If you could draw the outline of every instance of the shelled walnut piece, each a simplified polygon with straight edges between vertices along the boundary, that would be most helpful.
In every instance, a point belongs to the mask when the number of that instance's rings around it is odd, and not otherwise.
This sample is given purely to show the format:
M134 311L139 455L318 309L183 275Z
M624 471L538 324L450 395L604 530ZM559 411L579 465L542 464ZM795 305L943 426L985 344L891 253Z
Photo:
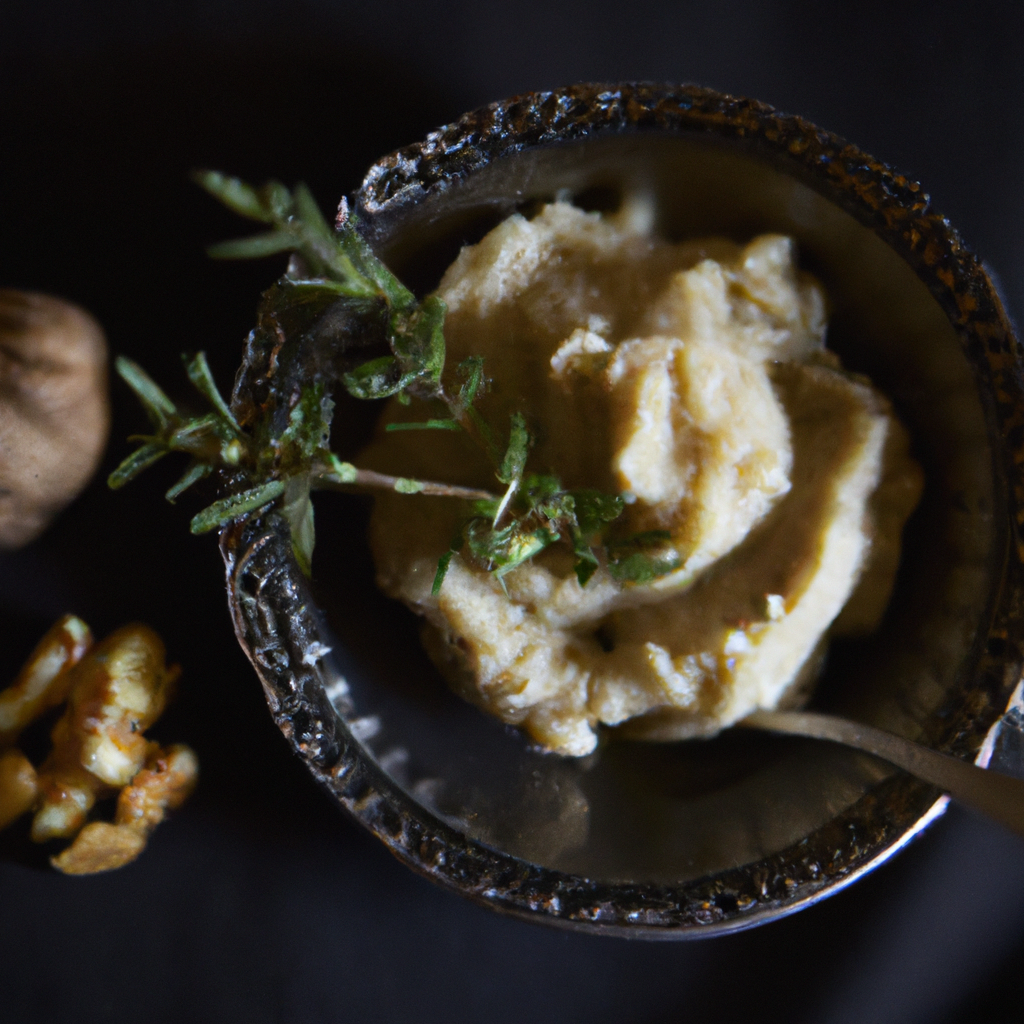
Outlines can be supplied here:
M92 476L100 460L109 430L107 350L103 332L94 319L82 309L57 297L0 288L0 548L17 548L29 542L44 529L50 520L78 494Z
M66 874L88 874L123 866L136 858L167 809L180 806L195 784L198 766L194 752L182 745L163 748L143 735L165 708L180 670L166 667L163 643L154 631L139 623L123 627L94 647L88 627L74 616L65 616L44 636L14 683L0 694L0 745L10 747L0 755L0 829L30 809L34 811L30 834L37 843L65 837L74 842L50 862ZM33 720L66 700L66 709L51 731L52 752L37 770L13 743ZM85 822L96 801L120 790L114 822Z

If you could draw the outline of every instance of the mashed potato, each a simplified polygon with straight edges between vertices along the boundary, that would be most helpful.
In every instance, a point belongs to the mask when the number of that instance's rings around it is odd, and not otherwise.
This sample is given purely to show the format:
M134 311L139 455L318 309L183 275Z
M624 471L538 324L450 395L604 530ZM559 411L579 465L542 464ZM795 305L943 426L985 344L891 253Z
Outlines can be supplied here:
M537 438L530 467L556 474L567 488L590 487L625 495L624 532L659 531L659 556L670 570L647 584L617 580L604 563L581 588L569 552L554 546L508 574L501 583L467 554L454 555L440 595L430 595L436 566L465 512L454 500L389 494L378 498L370 528L380 587L424 616L430 655L462 694L555 752L580 756L594 750L599 723L653 738L711 735L754 710L795 702L813 672L830 629L871 630L884 611L897 567L900 533L921 492L921 474L886 400L865 379L846 372L825 348L825 301L820 285L795 268L792 241L776 234L757 237L744 247L719 238L671 244L652 234L650 210L639 201L608 217L558 201L531 218L514 215L457 257L438 289L447 307L448 367L469 355L481 355L494 386L481 403L491 423L522 410ZM380 471L480 487L494 486L485 460L459 435L402 431L375 442L359 461ZM422 415L393 403L388 419L418 419Z

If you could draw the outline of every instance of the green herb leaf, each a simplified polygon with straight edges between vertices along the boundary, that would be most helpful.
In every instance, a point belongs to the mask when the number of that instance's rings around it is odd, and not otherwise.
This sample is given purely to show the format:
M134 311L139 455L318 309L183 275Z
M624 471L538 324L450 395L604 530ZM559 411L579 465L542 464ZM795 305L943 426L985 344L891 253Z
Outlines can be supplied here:
M615 556L633 551L642 550L661 545L671 541L671 533L663 530L651 530L637 533L620 538L611 538L605 543L610 555Z
M460 388L459 397L460 404L467 409L472 406L485 380L483 373L484 359L479 356L471 356L461 361L457 369L458 374L464 381Z
M599 561L592 549L586 546L575 548L576 559L574 563L574 570L580 586L585 587L599 567Z
M436 597L440 592L451 562L452 556L460 551L465 545L465 539L463 533L465 526L461 526L451 541L449 549L439 560L431 591L432 596Z
M521 413L517 412L511 416L510 438L502 462L497 474L499 480L504 483L510 484L521 479L527 457L530 441L530 437L526 427L525 420Z
M162 429L168 425L169 421L177 416L177 410L175 405L149 375L135 361L119 355L115 361L115 369L118 374L133 391L143 406L154 426Z
M468 522L463 533L473 554L486 563L488 568L500 580L509 572L527 561L559 539L559 534L545 528L531 530L522 523L517 521L500 530L495 529L483 518L474 518Z
M191 521L190 527L192 534L200 534L208 532L242 515L271 503L285 492L285 484L280 480L275 479L258 486L219 500L197 514Z
M476 517L467 523L464 533L465 538L471 551L475 556L488 564L488 568L493 568L494 564L503 561L514 528L514 524L499 530L494 529L490 523Z
M358 474L356 467L349 462L341 461L334 453L329 453L328 460L333 476L341 483L352 483L356 481Z
M376 399L388 397L402 390L415 380L416 374L403 374L398 361L394 356L383 356L363 364L351 372L343 375L342 379L347 391L354 397L362 399Z
M509 542L506 553L504 563L494 570L494 575L500 579L536 555L559 539L558 535L548 530L541 529L528 533L514 533Z
M391 318L389 343L403 373L416 380L426 379L436 386L440 380L445 362L445 344L443 330L446 306L438 296L430 296L411 314L405 311L394 312Z
M519 488L530 444L530 437L526 429L524 417L518 411L511 416L510 436L508 445L500 466L495 473L501 482L507 483L508 487L495 513L493 523L496 526Z
M221 426L220 420L216 414L212 413L200 417L196 417L185 421L167 435L166 445L173 450L192 452L197 454L206 447L211 437L217 437Z
M207 254L213 259L255 259L297 249L301 246L295 236L289 232L277 230L243 238L216 243L207 248Z
M527 474L524 478L520 496L528 509L532 509L550 521L561 523L572 528L576 526L575 502L572 494L562 490L559 478L552 475Z
M278 449L279 461L288 467L306 464L326 447L329 437L330 422L333 412L333 401L326 395L323 383L317 383L303 390L290 412L288 425L278 438Z
M486 518L489 521L493 521L500 504L500 499L480 499L472 502L470 507L474 517Z
M458 431L462 429L459 423L449 419L432 419L427 421L417 422L410 422L390 423L385 426L385 432L391 432L417 430L437 430Z
M307 228L319 239L332 245L335 243L334 233L327 223L319 207L307 186L303 183L299 183L295 188L293 196L295 210L298 216Z
M108 486L112 489L118 489L122 487L145 469L152 465L168 453L169 449L164 444L155 442L145 444L123 460L120 464L108 477Z
M626 506L624 500L619 496L606 494L596 490L583 489L570 492L574 503L574 509L580 532L583 536L588 538L601 530L608 524L619 518Z
M356 220L355 215L350 215L336 234L337 245L344 256L353 265L357 272L369 279L377 291L383 295L392 309L399 312L412 310L416 303L415 297L373 252L369 246L355 228Z
M449 568L452 557L455 552L452 550L448 550L439 558L435 575L431 589L431 595L435 597L439 595Z
M569 493L563 491L560 479L552 474L538 474L532 473L524 475L523 484L523 491L532 503L539 505Z
M278 222L285 221L292 214L293 202L291 193L281 182L271 179L258 189L258 194L264 207L271 215L273 220Z
M310 494L310 480L308 474L301 474L292 477L287 481L281 510L290 527L293 553L300 568L305 575L310 576L312 556L315 545L314 512Z
M165 495L166 499L172 503L187 489L199 480L209 475L212 471L212 467L208 464L196 462L192 464L178 482L169 489Z
M200 351L190 360L186 362L186 367L189 378L200 393L204 395L221 417L233 430L237 434L241 432L241 428L220 393L214 381L204 352Z
M681 567L682 560L675 551L652 553L650 549L663 546L671 540L671 534L663 529L636 533L623 538L611 539L605 543L610 559L608 568L612 576L623 583L646 584Z
M342 296L353 299L366 299L375 297L375 292L363 281L354 279L336 280L324 278L294 278L286 276L278 281L278 286L294 289L296 294L301 296L304 292L310 299L322 301L326 292L332 297Z
M654 556L642 551L637 551L620 559L609 563L609 571L614 578L622 582L637 584L646 584L679 568L683 562L678 555Z
M398 478L394 484L394 490L399 493L404 494L412 494L419 493L423 490L423 486L422 482L408 478Z
M273 215L255 188L234 177L228 176L216 171L204 170L195 172L192 176L194 181L216 198L235 212L251 219L267 222L273 221Z
M421 307L421 318L418 329L424 340L424 350L423 369L426 375L435 383L440 381L444 369L446 354L446 345L443 331L447 308L443 300L438 295L430 295L424 301Z

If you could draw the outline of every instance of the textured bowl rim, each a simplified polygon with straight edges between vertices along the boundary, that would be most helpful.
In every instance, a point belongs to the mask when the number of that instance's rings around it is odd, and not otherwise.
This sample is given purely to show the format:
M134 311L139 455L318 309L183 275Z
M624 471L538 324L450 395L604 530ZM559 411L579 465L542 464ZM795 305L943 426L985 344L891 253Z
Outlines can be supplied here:
M759 862L687 883L604 883L530 864L465 836L418 804L373 761L337 714L328 695L333 679L324 621L292 556L288 529L276 511L263 509L237 520L220 533L231 613L237 637L262 681L272 716L297 754L342 807L415 871L492 909L553 925L645 938L692 938L741 930L794 912L840 890L891 857L943 813L948 799L906 775L895 775L877 785L845 812L813 833L812 854L791 847ZM988 400L996 459L1007 476L1011 537L1002 580L969 696L947 718L937 747L965 759L985 761L992 743L986 744L1022 674L1024 627L1024 550L1015 529L1024 519L1024 392L1021 349L991 278L919 185L830 132L764 104L691 85L591 84L520 96L484 107L385 157L371 168L351 203L371 244L386 236L386 223L411 206L456 187L472 173L520 150L639 132L709 137L733 142L808 185L872 230L912 267L953 323ZM272 354L250 339L232 403L237 410L274 393ZM814 848L834 851L827 861L813 855Z

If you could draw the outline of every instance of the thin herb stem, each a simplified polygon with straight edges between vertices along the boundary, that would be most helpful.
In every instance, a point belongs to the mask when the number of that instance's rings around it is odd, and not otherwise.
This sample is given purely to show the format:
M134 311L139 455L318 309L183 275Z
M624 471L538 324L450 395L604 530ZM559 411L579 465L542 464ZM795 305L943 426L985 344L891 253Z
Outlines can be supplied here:
M335 490L356 487L451 497L469 501L493 501L498 499L497 495L490 491L435 482L393 476L369 470L352 467L352 471L341 477L330 471L314 472L312 479L312 488Z

